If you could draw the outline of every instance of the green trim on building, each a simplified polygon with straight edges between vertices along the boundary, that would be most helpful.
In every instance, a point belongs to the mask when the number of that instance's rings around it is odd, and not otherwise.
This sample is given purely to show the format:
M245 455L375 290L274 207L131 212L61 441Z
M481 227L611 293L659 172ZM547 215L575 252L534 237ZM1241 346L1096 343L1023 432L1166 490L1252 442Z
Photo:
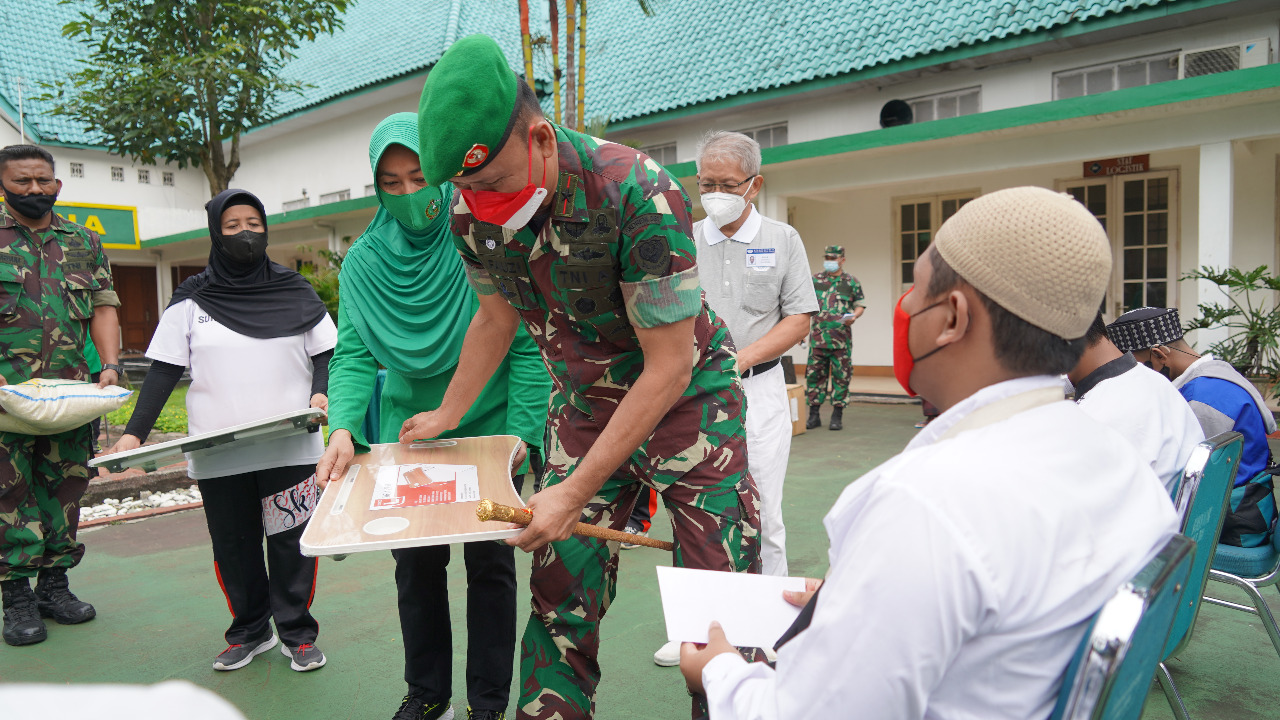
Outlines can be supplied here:
M376 207L378 203L376 195L308 207L298 210L269 215L266 219L268 227L289 222L320 219L333 215ZM206 227L141 241L141 246L143 250L184 241L207 238L209 234Z
M1099 115L1280 87L1280 63L1263 66L1068 99L882 129L767 148L762 151L763 163L767 165L852 152L873 148L894 146ZM679 178L692 177L697 171L693 160L666 166L668 172Z

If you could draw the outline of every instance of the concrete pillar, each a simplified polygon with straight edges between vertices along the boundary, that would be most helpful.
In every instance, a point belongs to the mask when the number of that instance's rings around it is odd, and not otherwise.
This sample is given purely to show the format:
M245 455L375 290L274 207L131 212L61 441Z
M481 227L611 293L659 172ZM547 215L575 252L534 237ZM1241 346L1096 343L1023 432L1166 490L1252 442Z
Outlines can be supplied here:
M1232 266L1233 211L1234 201L1233 142L1225 141L1200 146L1198 190L1199 194L1199 213L1197 267L1209 266L1220 270ZM1196 302L1227 304L1228 298L1214 283L1202 280L1197 282ZM1224 329L1199 330L1194 338L1198 351L1205 352L1209 346L1226 338L1228 332Z
M174 289L172 279L172 261L164 259L160 253L157 251L152 253L156 256L157 300L157 306L162 314Z

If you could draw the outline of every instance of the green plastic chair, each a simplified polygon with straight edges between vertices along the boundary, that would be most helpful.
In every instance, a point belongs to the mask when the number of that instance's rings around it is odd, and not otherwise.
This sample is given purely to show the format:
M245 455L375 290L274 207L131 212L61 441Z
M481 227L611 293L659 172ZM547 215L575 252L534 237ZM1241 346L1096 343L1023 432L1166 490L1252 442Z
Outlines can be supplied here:
M1225 432L1198 444L1188 459L1174 504L1181 519L1181 534L1195 542L1197 547L1203 549L1194 558L1187 588L1173 623L1156 676L1174 714L1180 720L1190 720L1185 707L1165 662L1183 650L1190 640L1201 603L1201 597L1208 580L1215 547L1227 512L1230 492L1234 484L1243 445L1243 436L1236 432Z
M1191 571L1195 543L1182 535L1174 535L1131 581L1121 587L1093 618L1067 670L1051 720L1138 720L1175 618L1179 610Z

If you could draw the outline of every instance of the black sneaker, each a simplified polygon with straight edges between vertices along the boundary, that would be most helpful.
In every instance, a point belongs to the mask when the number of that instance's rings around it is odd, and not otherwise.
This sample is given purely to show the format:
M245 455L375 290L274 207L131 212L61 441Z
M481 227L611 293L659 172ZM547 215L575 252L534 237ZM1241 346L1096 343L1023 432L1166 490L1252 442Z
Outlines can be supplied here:
M60 624L66 625L83 623L96 617L96 610L90 603L79 600L69 589L69 582L67 576L67 568L45 568L40 570L35 588L35 594L40 614L44 617L52 618Z
M625 528L625 532L644 537L648 537L648 532L642 529L642 527L638 524L629 523ZM623 549L634 549L642 546L636 544L636 543L624 542L619 546Z
M505 720L505 711L485 710L477 710L468 706L467 712L468 714L468 720Z
M213 666L214 670L226 671L235 670L245 666L257 655L270 650L277 643L277 638L273 631L269 631L269 636L264 640L242 644L232 644L215 659Z
M427 703L417 696L408 695L403 698L401 706L393 716L392 720L454 720L454 710L448 701L443 702Z
M304 672L320 668L327 662L327 658L315 645L308 643L301 644L295 648L281 643L282 654L291 659L291 668L295 671Z

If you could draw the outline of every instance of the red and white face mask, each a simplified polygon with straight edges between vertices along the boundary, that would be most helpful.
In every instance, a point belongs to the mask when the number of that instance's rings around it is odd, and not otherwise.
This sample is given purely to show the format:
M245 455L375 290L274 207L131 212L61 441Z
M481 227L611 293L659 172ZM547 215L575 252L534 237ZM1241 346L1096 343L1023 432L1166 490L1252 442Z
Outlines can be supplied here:
M513 231L521 229L527 225L539 208L548 193L545 187L546 165L544 160L541 184L536 187L532 182L532 135L533 127L530 127L528 140L529 158L529 175L526 186L518 192L510 193L461 189L460 193L468 210L478 221L498 225Z

